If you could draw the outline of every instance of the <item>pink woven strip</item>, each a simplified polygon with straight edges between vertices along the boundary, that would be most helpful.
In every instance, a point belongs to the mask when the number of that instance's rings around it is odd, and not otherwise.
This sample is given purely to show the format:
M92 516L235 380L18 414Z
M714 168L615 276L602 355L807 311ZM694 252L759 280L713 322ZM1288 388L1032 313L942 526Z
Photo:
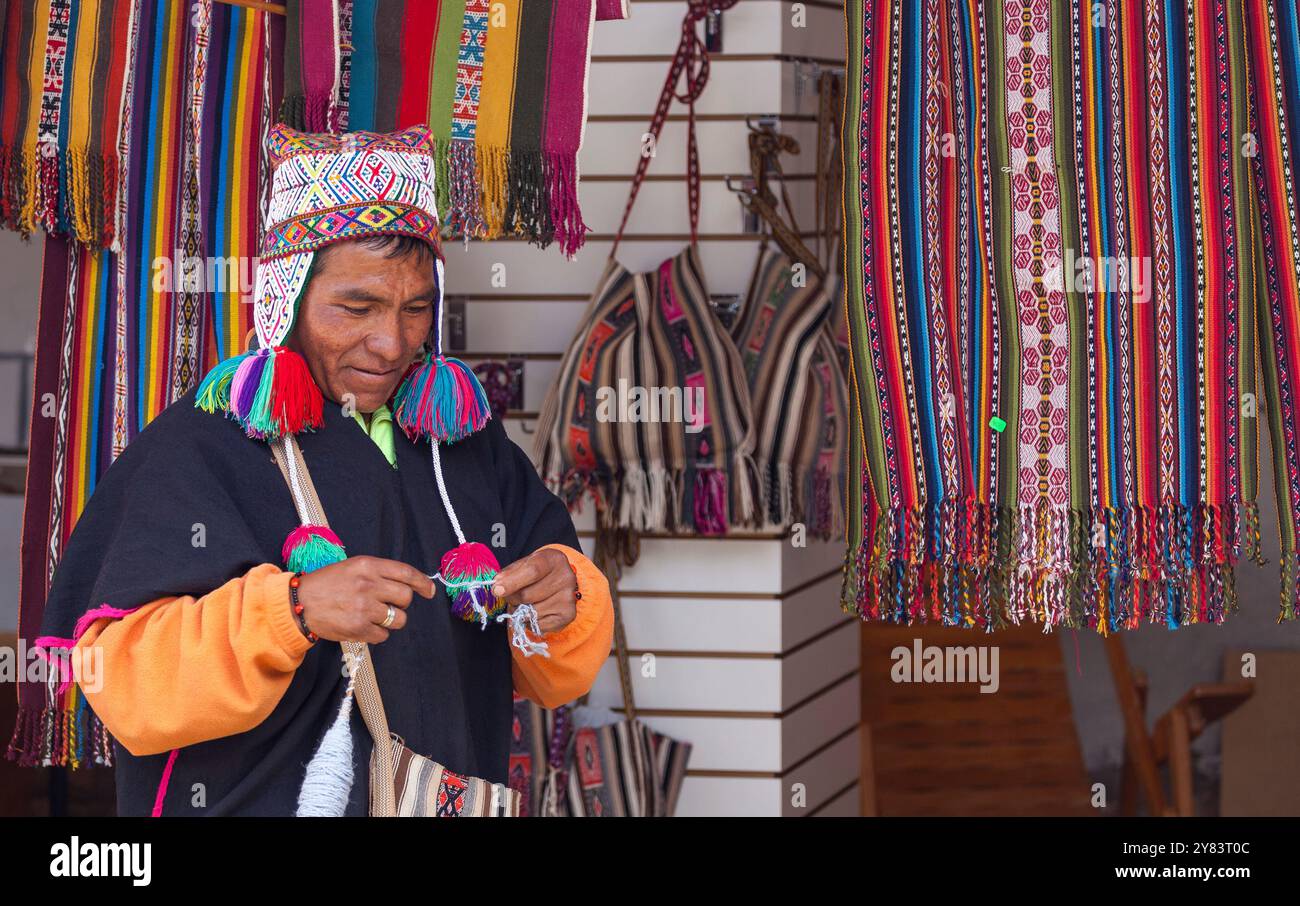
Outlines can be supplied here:
M173 768L178 755L179 749L172 749L162 775L152 812L151 817L161 817L163 804Z

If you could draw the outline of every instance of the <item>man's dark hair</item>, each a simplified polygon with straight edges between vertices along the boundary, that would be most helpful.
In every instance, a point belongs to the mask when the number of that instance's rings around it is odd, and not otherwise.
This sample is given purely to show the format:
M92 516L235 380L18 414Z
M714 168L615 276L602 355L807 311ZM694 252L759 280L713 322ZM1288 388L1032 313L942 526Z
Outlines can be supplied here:
M377 234L344 241L358 242L375 251L385 251L384 257L388 259L402 259L412 254L416 254L433 266L434 256L432 248L423 240L408 234ZM331 250L338 244L333 243L315 251L308 277L308 281L322 270Z

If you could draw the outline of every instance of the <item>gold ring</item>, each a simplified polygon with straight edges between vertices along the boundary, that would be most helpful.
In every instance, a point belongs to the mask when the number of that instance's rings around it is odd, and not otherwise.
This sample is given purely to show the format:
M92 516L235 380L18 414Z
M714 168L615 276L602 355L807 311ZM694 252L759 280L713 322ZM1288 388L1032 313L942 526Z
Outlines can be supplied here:
M389 628L394 622L396 614L396 608L392 605L388 605L388 611L385 620L380 624L382 628Z

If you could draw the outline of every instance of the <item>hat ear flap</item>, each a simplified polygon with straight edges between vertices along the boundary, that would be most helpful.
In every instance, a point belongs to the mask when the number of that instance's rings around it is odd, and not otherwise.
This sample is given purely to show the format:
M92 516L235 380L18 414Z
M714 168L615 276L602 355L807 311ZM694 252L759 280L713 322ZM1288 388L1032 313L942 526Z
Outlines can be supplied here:
M254 319L260 347L269 348L281 345L288 336L296 321L296 315L312 271L315 259L315 251L302 251L259 260L256 269L254 305Z
M317 255L316 251L301 253L307 259L301 280L297 284L296 293L288 305L288 323L279 341L271 345L280 345L288 340L296 326L306 292L317 267Z
M240 424L249 438L270 439L323 426L323 397L301 355L282 345L296 322L297 309L306 288L314 260L314 252L301 252L257 262L254 315L257 348L219 363L202 379L196 394L195 406L211 413L220 412Z

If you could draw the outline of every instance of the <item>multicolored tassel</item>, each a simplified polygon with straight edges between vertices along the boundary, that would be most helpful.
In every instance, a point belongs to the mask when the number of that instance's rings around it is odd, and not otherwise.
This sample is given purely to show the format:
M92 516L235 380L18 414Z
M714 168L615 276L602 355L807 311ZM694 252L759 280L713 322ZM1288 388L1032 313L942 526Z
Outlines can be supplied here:
M335 533L326 526L303 524L294 529L287 537L282 548L282 559L289 571L307 573L347 558L346 551L341 541Z
M481 621L485 624L507 609L505 602L492 595L491 586L501 568L490 548L478 542L465 542L450 550L443 557L440 564L440 575L452 604L452 612L462 619L471 622Z
M396 391L394 398L393 417L411 440L426 439L448 443L458 441L483 428L492 416L486 394L477 377L465 363L453 357L429 353L422 363L411 368Z
M196 395L196 406L210 413L221 411L240 424L250 438L266 440L323 426L323 398L311 375L306 362L299 354L282 346L258 349L220 362L203 378Z

